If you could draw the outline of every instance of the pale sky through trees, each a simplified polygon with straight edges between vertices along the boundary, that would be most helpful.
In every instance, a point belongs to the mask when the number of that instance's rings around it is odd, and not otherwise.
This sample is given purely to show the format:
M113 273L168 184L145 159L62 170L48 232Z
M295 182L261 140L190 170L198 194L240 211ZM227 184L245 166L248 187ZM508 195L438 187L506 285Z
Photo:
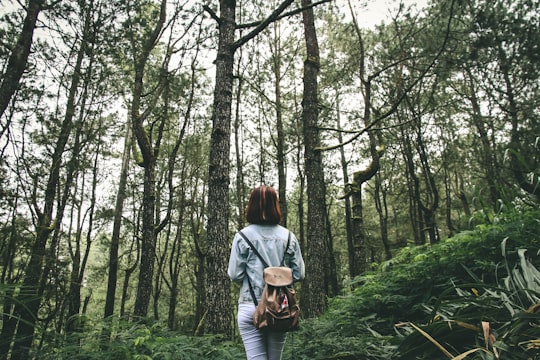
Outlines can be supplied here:
M387 22L391 19L391 15L395 14L400 2L402 2L408 7L414 5L418 10L426 6L429 0L336 0L336 3L340 8L347 18L350 18L349 1L354 9L358 22L361 27L370 28L381 23L381 21Z

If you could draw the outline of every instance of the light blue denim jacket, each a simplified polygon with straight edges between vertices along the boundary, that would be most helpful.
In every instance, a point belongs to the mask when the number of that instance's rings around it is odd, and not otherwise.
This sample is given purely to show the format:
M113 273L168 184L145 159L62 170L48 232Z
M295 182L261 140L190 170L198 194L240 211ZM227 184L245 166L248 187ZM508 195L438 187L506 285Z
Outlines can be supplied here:
M258 257L250 248L246 241L245 241L238 232L234 237L229 261L228 274L232 281L242 283L238 303L253 303L246 275L248 275L258 302L261 298L264 284L263 275L264 266ZM241 230L265 260L269 266L279 266L283 257L289 234L289 230L279 225L263 225L251 224ZM285 265L293 269L293 281L298 281L303 279L305 275L305 267L298 241L293 233L291 233L290 243L287 249L285 259Z

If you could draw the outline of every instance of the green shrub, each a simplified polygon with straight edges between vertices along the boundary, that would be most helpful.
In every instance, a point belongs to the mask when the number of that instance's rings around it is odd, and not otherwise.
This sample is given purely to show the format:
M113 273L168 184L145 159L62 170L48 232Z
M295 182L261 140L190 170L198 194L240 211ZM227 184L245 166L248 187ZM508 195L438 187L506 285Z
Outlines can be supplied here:
M532 360L540 342L538 311L529 310L537 296L534 290L527 289L522 275L539 267L540 231L540 212L536 210L525 214L515 213L498 218L495 224L478 226L474 231L463 232L439 244L404 248L394 259L381 265L379 269L355 279L349 292L330 301L329 311L318 319L306 322L297 337L294 352L296 359L447 359L450 353L458 355L470 350L479 359L494 359L494 347L499 346L498 352L518 353ZM488 324L497 343L488 349L478 350L484 338L482 325ZM429 340L429 335L434 338L435 343ZM439 340L441 347L434 345ZM513 290L507 287L513 283Z
M100 341L101 329L105 326L110 326L109 322L102 321L95 325L94 331L88 331L83 334L75 335L65 338L62 343L56 342L54 346L44 348L37 357L44 360L50 359L59 360L91 360L95 359L106 360L184 360L207 359L211 360L240 359L245 358L244 351L242 344L228 341L218 336L205 336L199 337L182 335L169 331L160 324L156 324L152 326L122 323L112 332L111 340L107 342Z

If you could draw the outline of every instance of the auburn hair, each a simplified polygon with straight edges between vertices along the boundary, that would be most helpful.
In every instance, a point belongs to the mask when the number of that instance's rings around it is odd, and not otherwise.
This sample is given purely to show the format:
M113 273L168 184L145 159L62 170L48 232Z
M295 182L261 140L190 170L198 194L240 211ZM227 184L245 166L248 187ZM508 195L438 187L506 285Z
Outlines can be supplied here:
M252 224L270 224L275 225L280 223L282 217L277 193L272 187L263 185L254 189L251 193L246 210L246 220Z

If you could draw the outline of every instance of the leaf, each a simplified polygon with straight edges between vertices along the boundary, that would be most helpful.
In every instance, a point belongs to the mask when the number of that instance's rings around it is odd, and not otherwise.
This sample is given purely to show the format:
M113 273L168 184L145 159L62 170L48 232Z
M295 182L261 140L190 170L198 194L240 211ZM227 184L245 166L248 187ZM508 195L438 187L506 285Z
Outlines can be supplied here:
M421 334L425 337L437 347L448 357L451 359L455 359L451 353L449 352L438 342L430 335L426 332L414 324L413 323L407 323L415 329Z
M452 360L460 360L465 358L469 355L475 352L480 351L485 351L485 352L487 351L481 348L475 348L470 350L469 350L457 356L452 358Z

